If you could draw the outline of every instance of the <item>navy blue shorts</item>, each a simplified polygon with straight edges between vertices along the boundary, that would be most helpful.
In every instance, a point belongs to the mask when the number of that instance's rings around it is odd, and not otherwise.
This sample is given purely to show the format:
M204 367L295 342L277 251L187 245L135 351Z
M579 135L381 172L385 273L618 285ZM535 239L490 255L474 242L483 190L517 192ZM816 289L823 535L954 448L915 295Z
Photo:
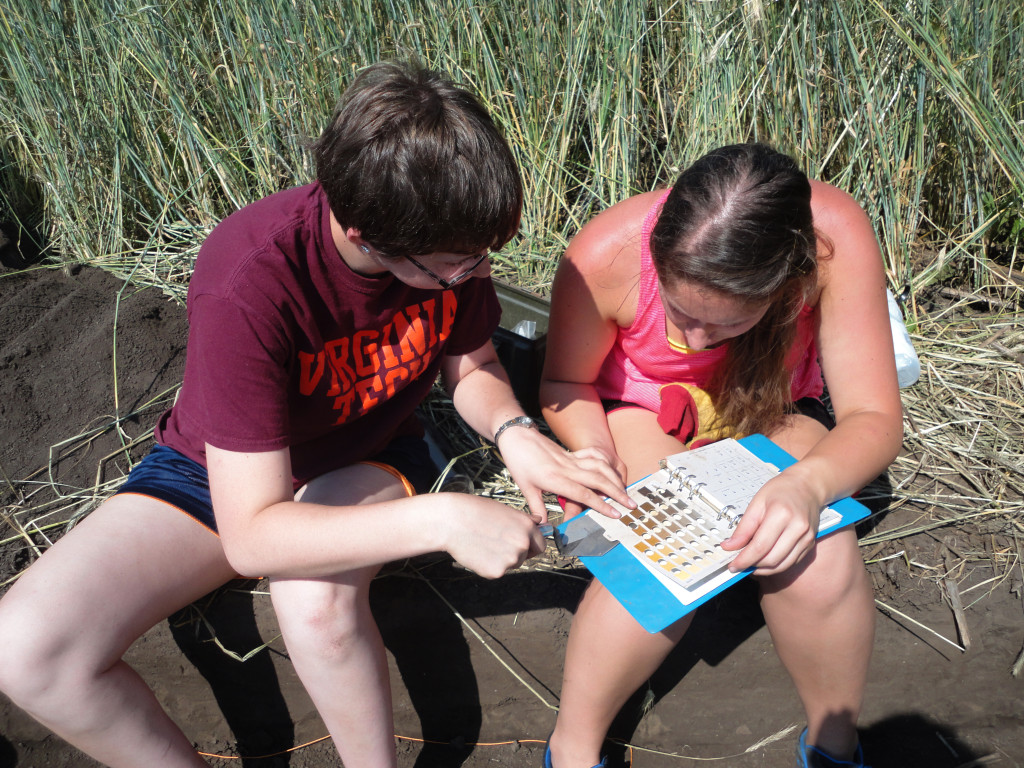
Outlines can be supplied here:
M115 494L130 493L144 495L164 502L184 512L216 534L217 527L212 505L207 471L205 467L171 448L158 444L131 472L125 482ZM395 439L383 451L361 462L380 466L393 474L418 493L428 492L438 474L438 470L431 459L427 445L420 437L403 436Z

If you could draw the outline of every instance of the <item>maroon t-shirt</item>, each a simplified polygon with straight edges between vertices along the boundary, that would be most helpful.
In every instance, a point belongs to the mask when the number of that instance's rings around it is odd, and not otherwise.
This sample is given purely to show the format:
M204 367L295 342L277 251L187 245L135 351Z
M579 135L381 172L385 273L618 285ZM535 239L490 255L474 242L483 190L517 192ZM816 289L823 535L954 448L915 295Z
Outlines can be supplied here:
M202 245L188 292L189 341L183 387L174 406L162 416L156 430L156 440L205 465L205 443L230 451L261 452L289 447L296 488L311 478L379 453L396 435L422 433L414 412L435 381L444 355L467 354L486 343L499 323L500 307L490 279L471 279L447 291L411 288L390 275L367 277L353 272L340 257L331 238L329 206L318 183L279 192L242 209L221 222Z

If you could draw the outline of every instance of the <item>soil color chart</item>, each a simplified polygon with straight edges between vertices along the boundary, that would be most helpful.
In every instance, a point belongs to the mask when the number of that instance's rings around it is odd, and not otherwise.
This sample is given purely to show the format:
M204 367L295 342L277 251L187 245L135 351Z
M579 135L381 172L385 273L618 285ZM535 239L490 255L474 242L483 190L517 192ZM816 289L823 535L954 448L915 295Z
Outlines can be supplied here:
M756 435L738 440L728 439L662 459L660 470L630 486L628 493L639 506L633 511L611 502L623 516L613 520L591 510L584 512L604 529L606 537L621 544L602 556L581 558L583 563L649 631L658 631L748 573L732 573L726 568L739 552L722 550L721 543L730 536L758 490L794 460L764 436ZM849 498L821 510L818 536L868 515L868 510Z
M723 570L739 552L721 549L721 542L730 536L754 494L778 472L776 468L759 459L734 440L725 440L691 451L671 456L662 461L662 469L631 488L630 495L639 506L635 511L625 513L618 521L637 537L630 543L641 561L655 572L666 576L688 591L699 591L700 585ZM830 528L840 521L840 515L827 507L822 513L820 530ZM620 530L618 540L626 544L632 538Z

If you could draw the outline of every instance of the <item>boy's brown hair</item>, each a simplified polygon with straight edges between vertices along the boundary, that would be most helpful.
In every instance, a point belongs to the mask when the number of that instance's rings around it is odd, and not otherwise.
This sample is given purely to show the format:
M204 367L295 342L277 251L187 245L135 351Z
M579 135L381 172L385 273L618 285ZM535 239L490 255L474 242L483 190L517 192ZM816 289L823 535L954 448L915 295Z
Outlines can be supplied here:
M517 164L501 133L476 97L439 73L412 64L380 63L364 69L347 89L326 129L311 146L317 175L336 219L344 227L352 227L384 256L395 257L441 252L472 254L502 248L518 231L523 199L522 185Z

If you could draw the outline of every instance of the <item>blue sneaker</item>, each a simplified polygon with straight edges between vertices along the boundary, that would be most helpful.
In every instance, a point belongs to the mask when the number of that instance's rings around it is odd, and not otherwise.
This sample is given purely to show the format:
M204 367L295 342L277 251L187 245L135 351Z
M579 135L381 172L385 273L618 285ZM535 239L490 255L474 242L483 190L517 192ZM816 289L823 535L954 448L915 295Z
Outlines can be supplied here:
M546 745L543 768L553 768L551 754L550 746ZM603 758L599 764L592 768L606 768L607 758Z
M797 768L871 768L864 763L863 751L858 743L853 762L838 760L822 750L806 743L807 729L805 728L800 736L797 751Z

